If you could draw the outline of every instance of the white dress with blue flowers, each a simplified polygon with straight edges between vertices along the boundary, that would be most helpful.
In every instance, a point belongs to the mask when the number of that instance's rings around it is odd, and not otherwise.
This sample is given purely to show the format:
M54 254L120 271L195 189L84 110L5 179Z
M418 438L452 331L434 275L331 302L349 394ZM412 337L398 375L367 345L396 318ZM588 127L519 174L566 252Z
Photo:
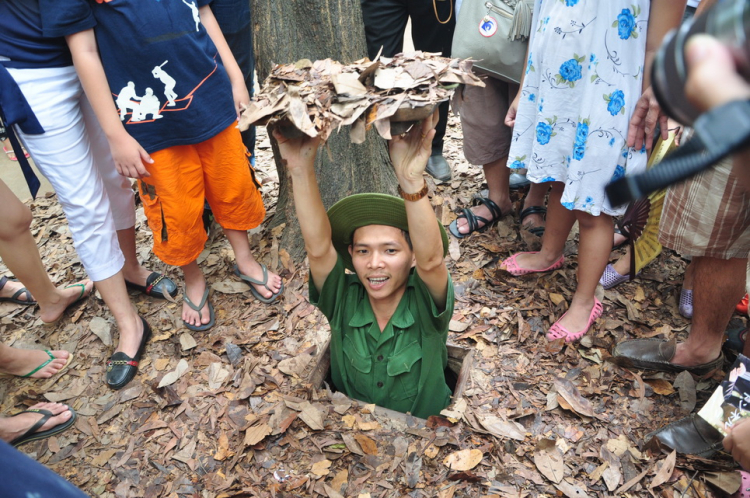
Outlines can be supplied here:
M641 92L650 0L537 0L534 9L534 27L531 34L529 57L513 133L508 166L514 168L528 168L528 178L535 183L557 181L566 183L561 202L566 208L584 211L593 215L621 215L625 208L614 209L606 199L604 188L611 180L646 169L646 151L627 148L626 141L629 119Z

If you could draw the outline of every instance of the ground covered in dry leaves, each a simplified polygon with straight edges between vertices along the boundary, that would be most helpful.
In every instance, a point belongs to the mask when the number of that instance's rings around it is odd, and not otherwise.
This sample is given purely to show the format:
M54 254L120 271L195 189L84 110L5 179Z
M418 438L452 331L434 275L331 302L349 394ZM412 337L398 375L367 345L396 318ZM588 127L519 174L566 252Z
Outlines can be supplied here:
M0 382L1 414L10 414L43 399L68 403L79 415L74 428L50 439L25 446L23 450L95 497L265 497L300 496L409 497L642 496L689 497L722 496L712 482L724 487L733 462L724 454L711 461L677 456L664 449L642 447L644 435L700 406L717 384L716 379L696 382L688 375L632 373L606 362L613 344L628 337L685 336L690 324L676 312L684 261L667 250L635 281L604 293L605 315L579 344L551 344L543 337L547 327L563 313L575 287L576 244L569 242L565 267L548 275L515 278L496 271L500 259L534 244L533 236L519 237L516 219L508 217L494 229L460 241L452 239L448 261L456 286L457 301L448 341L475 352L463 396L451 405L448 419L394 417L310 382L329 336L325 319L307 301L305 262L292 260L278 246L279 230L250 235L262 262L281 271L287 282L283 300L271 306L258 303L232 275L233 252L223 237L212 237L200 260L212 289L218 324L206 333L189 333L180 322L180 304L133 294L131 299L155 330L137 376L123 391L110 391L104 384L105 363L116 339L114 321L98 295L73 308L54 329L42 327L33 308L0 305L0 339L17 347L46 347L73 351L76 357L63 375L47 380L5 378ZM53 196L33 202L34 234L53 281L64 284L84 277L61 209ZM445 153L455 166L453 182L435 186L431 196L440 220L447 224L481 187L481 169L469 166L462 157L460 124L452 116ZM277 180L267 139L261 130L258 161L267 208L273 213ZM179 283L178 272L161 264L150 252L151 237L140 207L137 225L140 258L152 269L165 271Z

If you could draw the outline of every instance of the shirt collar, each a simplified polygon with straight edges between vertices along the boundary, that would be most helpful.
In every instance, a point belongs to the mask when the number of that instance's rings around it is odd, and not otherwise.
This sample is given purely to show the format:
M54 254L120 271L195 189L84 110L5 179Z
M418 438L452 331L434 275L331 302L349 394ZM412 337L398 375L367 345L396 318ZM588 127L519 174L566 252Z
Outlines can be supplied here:
M396 310L390 321L391 325L397 328L404 329L409 327L416 322L408 306L407 299L407 292L410 287L414 287L413 281L413 272L407 282L407 290L402 297ZM366 291L363 286L362 290L364 295L359 302L356 310L349 322L349 327L361 327L369 325L375 322L375 317L369 301L369 298Z

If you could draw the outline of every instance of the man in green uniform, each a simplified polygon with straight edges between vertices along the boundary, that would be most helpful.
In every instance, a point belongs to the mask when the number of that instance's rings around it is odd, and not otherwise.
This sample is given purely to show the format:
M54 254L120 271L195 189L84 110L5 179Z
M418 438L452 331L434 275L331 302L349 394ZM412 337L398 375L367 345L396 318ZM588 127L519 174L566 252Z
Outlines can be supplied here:
M311 138L288 139L276 132L280 153L291 177L295 205L306 247L310 268L310 298L328 319L331 329L331 373L335 387L353 398L424 418L437 414L450 403L451 392L445 381L444 370L447 364L447 332L454 305L453 284L444 262L448 241L444 229L437 221L427 195L427 186L423 177L438 117L437 112L407 133L394 137L389 144L390 154L399 183L399 192L404 200L384 194L357 194L339 201L326 213L315 176L314 165L319 140Z

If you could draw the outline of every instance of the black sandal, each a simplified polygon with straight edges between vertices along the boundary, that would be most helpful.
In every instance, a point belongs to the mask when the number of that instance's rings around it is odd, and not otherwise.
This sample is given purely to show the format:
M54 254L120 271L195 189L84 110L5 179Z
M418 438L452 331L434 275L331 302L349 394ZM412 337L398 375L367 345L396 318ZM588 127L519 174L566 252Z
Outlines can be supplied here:
M17 291L10 297L0 297L0 302L10 302L21 305L36 305L37 301L33 299L33 298L29 291L24 287ZM18 281L15 279L11 279L4 275L0 280L0 291L4 288L8 281ZM23 295L23 299L21 298Z
M449 230L455 237L460 239L466 237L472 233L477 232L481 233L487 230L504 216L498 205L492 199L476 196L474 205L484 204L492 214L492 218L488 220L481 216L476 215L470 208L464 208L458 218L449 224ZM469 229L468 233L462 233L458 231L457 221L462 218L466 218ZM484 223L480 228L479 223Z
M542 206L531 206L524 209L519 213L519 222L520 226L530 232L534 235L538 237L542 237L545 231L545 227L543 226L529 227L527 228L523 226L523 222L526 217L531 215L538 214L542 215L546 219L547 208Z

